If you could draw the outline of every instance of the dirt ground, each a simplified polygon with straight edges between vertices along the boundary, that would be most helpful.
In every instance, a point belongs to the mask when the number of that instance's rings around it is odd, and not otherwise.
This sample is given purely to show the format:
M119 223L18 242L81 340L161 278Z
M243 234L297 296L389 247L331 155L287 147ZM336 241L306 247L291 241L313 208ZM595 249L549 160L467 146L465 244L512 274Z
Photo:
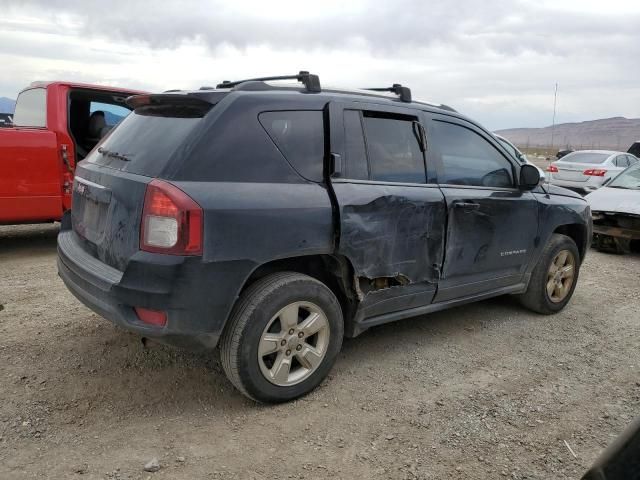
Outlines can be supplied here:
M262 406L245 399L230 386L213 354L196 354L157 345L144 348L140 340L94 315L71 296L57 276L55 264L55 226L0 227L0 474L0 478L158 479L394 478L453 479L578 479L601 451L640 411L640 254L619 256L589 251L573 301L561 314L545 317L525 311L509 296L376 328L355 339L346 341L333 372L320 388L302 400L279 406ZM155 456L162 467L155 473L143 472L143 466Z

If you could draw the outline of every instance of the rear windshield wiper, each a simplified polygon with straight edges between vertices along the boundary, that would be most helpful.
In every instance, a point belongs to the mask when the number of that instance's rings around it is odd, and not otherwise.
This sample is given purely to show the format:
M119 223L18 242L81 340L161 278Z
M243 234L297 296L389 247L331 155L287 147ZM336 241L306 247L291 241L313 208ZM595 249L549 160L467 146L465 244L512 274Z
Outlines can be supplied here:
M132 160L126 155L128 154L121 154L117 152L111 151L108 150L102 147L99 147L97 151L101 154L107 157L112 158L119 159L124 161L128 161Z

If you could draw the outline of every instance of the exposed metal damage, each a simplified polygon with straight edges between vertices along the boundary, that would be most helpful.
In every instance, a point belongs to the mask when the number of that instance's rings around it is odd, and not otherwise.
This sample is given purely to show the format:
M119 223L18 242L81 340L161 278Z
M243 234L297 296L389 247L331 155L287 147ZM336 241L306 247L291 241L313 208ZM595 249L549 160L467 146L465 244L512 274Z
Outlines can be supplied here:
M640 215L615 212L593 212L592 216L593 220L594 243L597 249L611 251L618 253L629 253L632 241L640 241Z

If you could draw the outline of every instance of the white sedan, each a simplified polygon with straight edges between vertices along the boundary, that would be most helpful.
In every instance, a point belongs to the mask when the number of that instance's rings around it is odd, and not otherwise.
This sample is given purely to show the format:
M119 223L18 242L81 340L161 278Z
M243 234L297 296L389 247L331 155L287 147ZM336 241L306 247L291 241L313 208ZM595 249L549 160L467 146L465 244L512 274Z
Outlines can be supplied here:
M606 182L628 167L637 163L638 159L633 155L623 152L603 150L582 150L571 153L552 163L547 169L550 183L556 185L587 193L597 190Z

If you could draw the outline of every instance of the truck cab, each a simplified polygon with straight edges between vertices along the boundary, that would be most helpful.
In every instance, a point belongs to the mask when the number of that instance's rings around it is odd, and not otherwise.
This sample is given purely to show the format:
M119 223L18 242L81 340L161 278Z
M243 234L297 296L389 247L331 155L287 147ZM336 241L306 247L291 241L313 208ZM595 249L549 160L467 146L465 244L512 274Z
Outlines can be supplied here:
M0 130L0 164L2 171L0 178L0 224L38 223L59 221L64 211L70 209L73 179L76 163L83 159L98 142L132 110L124 103L127 97L141 92L110 87L64 82L34 82L20 93L17 99L12 126Z

